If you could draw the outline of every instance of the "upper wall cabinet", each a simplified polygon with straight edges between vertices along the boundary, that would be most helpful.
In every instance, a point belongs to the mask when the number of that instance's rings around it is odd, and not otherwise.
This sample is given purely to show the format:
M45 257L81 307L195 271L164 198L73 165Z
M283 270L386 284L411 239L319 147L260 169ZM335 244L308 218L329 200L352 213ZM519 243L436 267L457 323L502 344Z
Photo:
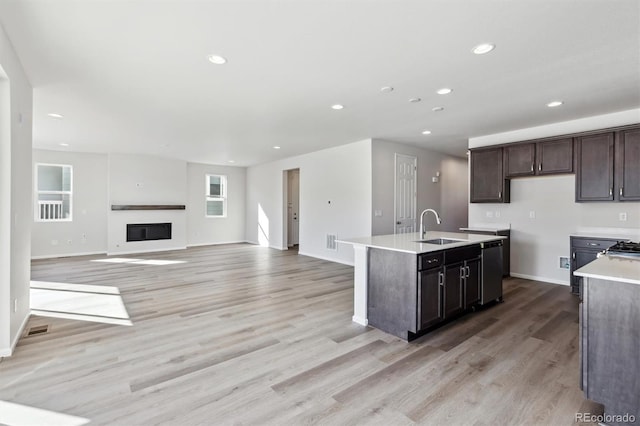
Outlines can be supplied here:
M504 179L503 168L503 147L496 148L478 149L471 151L470 203L509 203L509 181Z
M614 132L607 132L604 133L580 137L576 138L576 202L593 201L614 201Z
M619 131L616 135L617 139L615 150L616 187L614 190L619 201L640 201L640 128Z
M564 138L562 139L508 145L504 147L504 160L505 178L511 178L521 176L546 175L552 174L573 173L573 138Z

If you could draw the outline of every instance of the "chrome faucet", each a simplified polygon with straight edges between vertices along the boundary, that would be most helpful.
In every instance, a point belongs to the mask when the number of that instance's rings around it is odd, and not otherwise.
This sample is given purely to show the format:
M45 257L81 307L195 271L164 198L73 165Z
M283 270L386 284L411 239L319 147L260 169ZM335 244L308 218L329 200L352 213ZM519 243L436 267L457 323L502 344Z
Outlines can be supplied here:
M420 218L420 238L422 239L426 238L426 229L424 226L423 222L425 213L430 212L431 212L435 215L437 223L441 225L441 220L438 214L435 210L431 209L426 209L421 213Z

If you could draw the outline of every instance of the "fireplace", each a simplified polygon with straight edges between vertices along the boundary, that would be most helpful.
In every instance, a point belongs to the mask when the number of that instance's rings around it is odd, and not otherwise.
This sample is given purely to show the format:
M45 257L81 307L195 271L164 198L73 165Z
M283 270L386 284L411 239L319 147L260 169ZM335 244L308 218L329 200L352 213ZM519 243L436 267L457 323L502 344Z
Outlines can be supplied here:
M172 223L148 223L146 224L127 224L127 242L140 241L160 240L171 239L172 229Z

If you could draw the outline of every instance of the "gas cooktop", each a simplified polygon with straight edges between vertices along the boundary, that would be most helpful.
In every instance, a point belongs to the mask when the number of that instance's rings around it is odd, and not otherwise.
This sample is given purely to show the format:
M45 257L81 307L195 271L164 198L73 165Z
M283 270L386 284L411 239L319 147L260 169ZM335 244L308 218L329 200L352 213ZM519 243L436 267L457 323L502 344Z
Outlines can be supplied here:
M610 255L621 256L627 256L636 257L640 258L640 242L630 242L620 241L606 250L606 253Z

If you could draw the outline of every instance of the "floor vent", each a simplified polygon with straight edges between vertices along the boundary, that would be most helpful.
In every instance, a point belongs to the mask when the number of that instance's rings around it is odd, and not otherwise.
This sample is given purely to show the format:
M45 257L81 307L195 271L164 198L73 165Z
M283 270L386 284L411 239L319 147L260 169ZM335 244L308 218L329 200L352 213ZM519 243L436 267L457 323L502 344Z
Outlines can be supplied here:
M326 237L326 248L329 250L337 250L337 244L336 239L337 241L337 235L333 234L327 234Z
M49 325L43 325L41 326L37 326L29 328L25 334L25 337L29 337L48 333L49 329Z

